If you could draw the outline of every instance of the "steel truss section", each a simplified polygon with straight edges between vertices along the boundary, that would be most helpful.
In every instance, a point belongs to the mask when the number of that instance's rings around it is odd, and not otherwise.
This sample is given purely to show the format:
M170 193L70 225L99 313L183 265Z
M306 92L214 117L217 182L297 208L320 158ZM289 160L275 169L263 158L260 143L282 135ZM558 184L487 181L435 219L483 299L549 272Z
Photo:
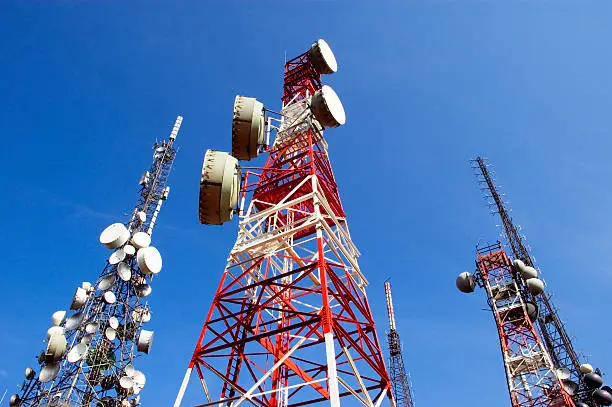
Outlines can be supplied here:
M555 367L528 315L520 273L513 273L510 261L500 244L479 249L476 262L477 270L477 277L486 290L489 304L493 313L498 330L512 407L574 407L573 400L564 389L561 381L557 378Z
M539 316L536 326L554 364L558 368L564 368L569 371L573 382L579 384L579 389L576 395L577 399L583 399L588 396L586 387L581 379L580 366L580 361L563 323L559 317L556 309L550 299L545 293L534 296L527 293L536 304L539 310ZM474 162L474 167L478 172L483 191L487 192L486 198L492 198L494 202L488 202L500 217L507 242L515 257L522 260L528 266L536 267L523 238L519 233L508 213L500 194L497 190L485 159L481 157L477 157Z
M180 406L194 369L202 388L205 401L197 406L219 405L236 407L244 403L264 407L292 407L320 403L338 407L341 398L349 397L366 406L378 407L387 396L391 399L391 386L365 290L368 283L357 263L359 253L351 239L330 163L321 125L315 120L309 108L309 98L321 85L320 78L311 66L306 53L286 63L282 116L264 168L260 173L251 170L244 172L238 234L204 324L174 406Z

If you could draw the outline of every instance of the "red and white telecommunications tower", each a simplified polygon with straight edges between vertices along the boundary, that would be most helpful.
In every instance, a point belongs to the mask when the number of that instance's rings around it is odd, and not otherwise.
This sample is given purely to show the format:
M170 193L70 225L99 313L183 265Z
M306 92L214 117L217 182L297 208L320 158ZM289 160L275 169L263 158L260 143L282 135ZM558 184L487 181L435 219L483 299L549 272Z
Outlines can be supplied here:
M350 397L366 406L378 407L387 395L394 406L390 382L365 290L368 283L357 262L359 253L351 238L329 159L323 129L345 124L345 113L339 98L329 86L322 86L321 75L337 71L336 59L325 41L319 39L309 50L285 63L283 102L281 113L270 112L254 98L237 96L234 105L231 154L208 149L205 155L200 188L200 222L218 225L230 219L237 208L240 217L238 235L210 308L174 405L180 406L194 369L204 396L196 405L237 407L244 402L261 407L292 407L320 403L338 407L342 397ZM239 168L238 160L250 160L263 151L268 153L265 167L258 170Z
M497 325L512 407L574 407L574 403L563 382L563 377L560 371L556 369L548 352L532 323L538 318L538 309L535 303L528 301L529 293L541 293L544 287L542 281L532 275L532 268L517 260L512 264L499 242L494 245L478 248L475 275L465 272L457 277L457 287L463 292L472 292L477 283L484 288Z

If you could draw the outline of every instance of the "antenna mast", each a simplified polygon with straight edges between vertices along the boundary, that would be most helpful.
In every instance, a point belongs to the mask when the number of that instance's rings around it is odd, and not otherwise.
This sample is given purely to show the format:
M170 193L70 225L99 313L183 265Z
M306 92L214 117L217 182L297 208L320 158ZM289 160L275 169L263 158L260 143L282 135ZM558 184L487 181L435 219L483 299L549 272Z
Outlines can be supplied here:
M65 406L132 407L139 404L139 394L146 381L145 375L134 367L135 358L149 353L154 332L142 328L152 317L146 297L152 292L150 283L154 276L161 271L162 259L156 248L150 245L152 232L163 202L168 198L169 188L167 181L176 153L174 143L183 118L178 116L168 139L153 145L153 163L140 179L137 201L128 224L116 223L103 230L99 241L113 251L96 283L83 282L77 289L69 308L74 311L67 319L65 310L56 311L52 316L53 325L47 332L47 346L38 357L40 371L27 367L20 394L14 394L10 400L10 406Z
M389 361L389 372L396 404L399 407L414 407L413 395L404 364L400 339L399 334L396 329L394 309L392 301L391 286L389 282L385 282L385 290L390 329L387 335L389 350L390 354Z

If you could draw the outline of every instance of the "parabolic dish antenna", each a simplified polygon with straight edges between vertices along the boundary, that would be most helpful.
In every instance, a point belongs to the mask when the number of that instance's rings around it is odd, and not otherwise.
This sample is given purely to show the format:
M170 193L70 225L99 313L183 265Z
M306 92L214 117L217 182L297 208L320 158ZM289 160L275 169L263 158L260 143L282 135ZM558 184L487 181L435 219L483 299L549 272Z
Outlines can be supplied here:
M264 144L265 123L264 108L262 103L253 98L237 95L235 99L234 105L232 125L232 156L240 160L249 160L258 156L259 150L259 146Z
M209 149L206 151L203 164L200 184L199 205L199 221L203 224L221 224L232 219L234 209L237 204L240 187L240 170L237 159L224 152Z
M88 333L83 336L80 342L81 343L88 345L90 345L93 339L94 334L92 333Z
M143 273L148 274L156 274L160 272L162 267L162 259L160 253L154 246L150 246L139 249L137 253L137 262L140 269Z
M79 361L84 358L87 353L88 349L87 345L83 343L79 343L73 347L69 352L67 356L67 360L71 363L75 363Z
M122 281L129 281L131 277L131 267L126 263L122 262L118 264L117 269L117 274Z
M85 328L86 332L89 334L94 334L98 329L98 323L88 323Z
M136 248L133 246L128 244L123 247L123 250L127 257L128 256L133 256L136 252Z
M121 246L126 243L129 238L130 234L128 230L123 223L114 223L106 228L101 234L99 239L101 243L110 249L115 249Z
M81 288L87 291L88 292L94 291L94 289L91 283L89 282L82 282Z
M151 315L150 311L144 308L140 307L137 307L132 313L132 319L137 322L145 323L150 321L151 317Z
M116 330L111 327L107 327L105 331L105 337L110 341L114 340L116 338L117 334Z
M119 324L118 318L113 316L108 319L108 324L111 328L116 329L118 328Z
M136 370L135 369L132 364L129 364L124 367L125 375L129 377L133 377Z
M138 218L142 224L143 223L146 221L146 213L144 211L139 211L137 214Z
M594 371L593 366L587 363L585 363L580 365L580 371L585 374L588 374L593 372Z
M53 335L57 334L62 335L64 332L64 328L57 326L53 326L48 329L46 335L48 341Z
M84 319L84 314L81 312L77 312L71 316L66 320L65 329L68 331L76 329L80 327Z
M121 388L125 391L131 390L133 386L133 382L131 377L127 376L124 376L120 378L119 383Z
M133 236L131 240L132 245L137 249L139 249L147 247L151 244L151 236L144 232L138 232L133 235Z
M71 304L70 309L75 310L80 309L86 303L88 298L88 294L86 290L84 288L78 287L73 298L73 300Z
M325 127L336 127L345 124L346 120L346 115L342 104L336 92L329 85L325 85L313 95L311 102L311 108L314 115L321 125Z
M125 259L126 255L125 250L124 252L123 248L119 248L110 255L108 261L111 265L113 265L117 264Z
M558 379L561 380L565 380L570 378L571 376L571 372L566 368L557 368L556 370L555 368L555 373Z
M111 291L108 291L104 293L103 297L104 301L108 304L112 304L116 302L116 298L115 294Z
M151 286L145 283L146 284L141 284L134 287L136 295L141 298L145 297L151 294L152 289Z
M58 326L62 324L65 320L66 312L65 310L58 310L52 314L52 321L53 325Z
M115 282L116 280L115 276L113 275L109 275L105 277L99 282L98 287L101 291L105 291L111 288Z
M457 277L456 282L456 287L462 292L466 293L470 293L474 291L475 286L475 282L474 278L472 274L468 272L463 272Z
M149 354L153 339L153 331L143 330L142 329L138 337L137 343L137 347L138 351L143 352L147 354Z
M56 333L51 336L48 342L47 348L46 352L45 357L48 362L57 362L63 356L66 351L67 344L67 340L63 334Z
M46 364L42 369L40 373L39 378L40 382L45 383L54 380L57 376L59 372L60 368L60 364L58 363L49 363L51 364Z
M27 380L31 380L35 377L36 373L33 368L29 367L28 366L25 370L25 377Z
M543 281L537 278L530 278L525 281L527 282L526 283L527 287L532 294L537 295L543 292L544 290L544 285Z
M321 74L331 74L337 72L338 64L337 66L337 61L331 49L325 40L320 39L312 45L309 54L310 60L318 73Z
M572 396L576 394L578 390L579 386L578 384L568 379L563 379L562 381L562 385L563 387L570 396Z

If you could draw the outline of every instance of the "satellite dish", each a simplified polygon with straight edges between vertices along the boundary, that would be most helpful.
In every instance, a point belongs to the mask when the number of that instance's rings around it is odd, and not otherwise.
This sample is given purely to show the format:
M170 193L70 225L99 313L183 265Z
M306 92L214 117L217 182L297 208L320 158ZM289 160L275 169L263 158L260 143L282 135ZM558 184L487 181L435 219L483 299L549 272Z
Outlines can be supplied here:
M108 291L104 293L103 297L104 301L108 304L112 304L116 302L116 298L115 294L111 291Z
M146 220L146 213L143 211L139 211L137 214L138 218L141 223L144 223Z
M151 246L139 249L137 253L137 262L140 269L143 273L148 274L156 274L160 272L162 267L162 260L161 256L159 252L155 247Z
M132 377L124 376L120 378L119 383L120 386L123 392L127 393L131 392L133 385Z
M47 340L50 340L51 337L56 334L63 335L64 333L64 328L57 326L51 326L47 331L46 336Z
M125 259L126 255L125 250L124 252L123 248L119 248L109 256L108 262L112 265L113 265L117 264Z
M128 256L133 256L136 252L136 248L133 246L128 244L123 247L123 250L127 257Z
M108 324L111 328L116 329L118 328L119 324L118 318L113 316L108 319Z
M131 277L131 267L126 263L122 262L118 264L117 269L117 274L122 281L129 281Z
M599 388L603 383L603 380L599 374L595 373L591 373L584 375L583 380L586 386L591 389Z
M215 224L219 225L232 219L233 213L238 201L238 197L240 189L240 170L237 159L224 152L209 149L206 151L203 164L200 184L199 205L199 221L203 224Z
M114 223L106 228L101 234L99 239L101 243L110 249L115 249L121 246L126 243L129 238L130 234L128 230L123 223Z
M151 244L151 239L150 235L144 232L138 232L133 235L131 242L136 249L139 249L147 247Z
M60 368L60 364L58 363L49 363L44 366L41 370L39 377L39 381L43 383L46 383L51 381L55 379L57 376L59 372Z
M134 384L133 387L133 392L134 394L138 394L142 389L146 383L146 378L144 374L140 371L136 370L132 378Z
M105 277L98 283L98 287L101 291L105 291L111 288L114 284L116 280L115 276L113 275L109 275Z
M151 314L149 310L141 307L139 307L132 311L132 319L137 322L141 323L145 323L150 321L151 317Z
M527 314L529 318L532 322L537 320L539 313L538 307L537 306L534 302L528 301L525 304Z
M89 334L85 334L79 342L87 345L89 345L92 343L94 335L93 333Z
M88 349L88 345L84 343L79 343L73 347L69 352L67 356L67 360L71 363L75 363L79 361L84 358L87 353Z
M82 312L78 312L70 316L66 321L65 326L65 330L68 331L76 329L81 325L84 319L84 315Z
M71 304L70 309L75 310L82 308L84 306L88 299L88 294L86 290L80 287L79 286L76 290L76 291Z
M150 294L152 290L151 286L145 283L146 284L142 284L135 286L135 293L138 297L143 298L149 295L151 295Z
M579 386L578 384L567 378L561 380L563 388L570 396L573 396L578 392ZM559 370L564 370L562 369L556 369Z
M97 332L99 325L98 323L88 323L85 328L86 333L91 334L95 334L93 333Z
M570 378L571 376L571 372L566 368L557 368L556 370L555 368L555 373L558 379L561 380L565 380Z
M92 292L96 290L95 289L90 282L82 282L81 288L88 292Z
M456 285L458 289L462 292L466 293L470 293L474 291L475 285L475 280L472 274L468 272L463 272L457 277L456 281Z
M66 312L65 310L58 310L52 314L52 321L53 325L58 326L62 324L65 320Z
M124 369L125 375L129 377L133 377L136 370L135 369L132 364L127 364Z
M67 341L64 335L59 333L54 333L50 338L47 345L47 349L45 353L45 357L46 361L50 363L59 361L66 351Z
M597 389L593 392L592 397L593 395L593 400L599 405L608 406L612 405L612 394L611 394L603 389Z
M18 394L14 394L10 397L9 402L9 406L11 407L15 407L19 406L21 400Z
M322 39L320 39L312 45L309 54L309 58L317 73L322 74L331 74L337 72L337 68L338 68L336 59L332 51L327 42Z
M537 278L530 278L526 280L526 285L529 290L533 295L537 295L543 292L544 290L544 285L543 281Z
M35 377L36 373L34 369L30 367L27 367L25 370L25 377L27 380L31 380Z
M336 92L329 85L325 85L313 95L311 102L311 109L315 117L320 124L325 127L337 127L346 123L346 115L342 104Z
M153 331L143 330L142 329L138 337L137 343L137 347L138 351L143 352L147 354L149 354L153 339Z
M105 331L105 337L110 341L114 340L115 339L117 335L117 331L111 327L107 327Z
M592 407L587 404L587 403L580 401L575 401L574 403L575 407Z
M588 374L593 372L594 371L593 366L587 363L585 363L580 365L580 371L585 374Z
M258 156L260 146L264 144L265 123L264 108L262 103L253 98L237 95L234 104L232 126L232 156L240 160L249 160Z

